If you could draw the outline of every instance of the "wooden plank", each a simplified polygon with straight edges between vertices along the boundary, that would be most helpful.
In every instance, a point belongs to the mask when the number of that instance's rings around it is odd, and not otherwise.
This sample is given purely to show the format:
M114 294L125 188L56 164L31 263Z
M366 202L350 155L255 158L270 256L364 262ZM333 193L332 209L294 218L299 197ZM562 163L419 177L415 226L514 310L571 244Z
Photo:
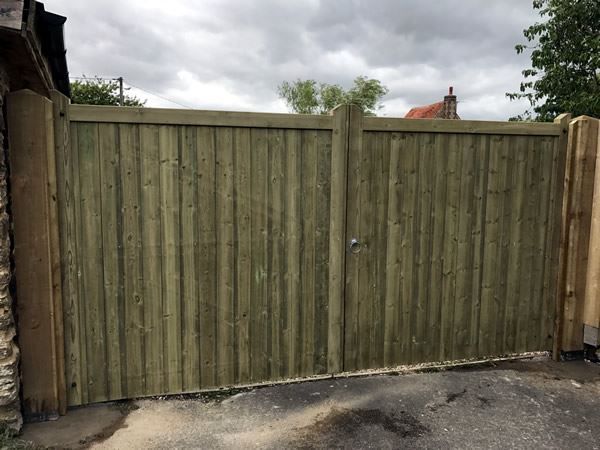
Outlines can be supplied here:
M401 136L400 145L400 165L403 169L401 174L402 182L399 187L401 194L401 246L400 284L401 290L401 352L400 361L407 363L411 362L412 346L412 337L414 321L412 317L413 311L414 285L413 276L414 264L413 255L415 224L414 217L415 203L418 199L417 190L417 173L418 139L417 135L413 133L406 133Z
M555 124L550 123L526 122L504 122L482 121L425 119L410 119L379 117L364 117L364 131L371 131L446 133L489 134L498 135L529 135L558 136L561 132L560 127Z
M573 141L568 143L575 146L571 171L572 183L566 191L570 195L567 212L568 216L567 223L568 230L566 256L564 291L564 310L561 351L574 351L581 350L583 346L582 318L585 294L586 271L588 258L590 226L596 151L595 145L590 145L596 134L592 119L587 117L576 118L571 124L570 133L573 133Z
M503 348L505 353L514 353L517 349L517 325L519 310L519 303L526 300L520 297L521 293L519 284L524 270L522 258L524 242L523 230L524 218L526 212L525 191L527 189L526 182L527 151L526 142L523 138L512 138L511 153L514 161L510 168L512 175L510 186L512 190L510 207L511 215L508 235L509 241L507 250L508 254L507 266L501 266L506 268L506 282L507 286L506 305L504 321Z
M288 300L287 311L287 336L288 376L295 377L300 375L301 349L301 322L302 293L300 284L301 268L301 248L302 230L301 207L302 203L301 190L301 130L286 130L286 178L285 197L286 207L285 230L287 241L286 264L287 268L286 289L286 296Z
M200 344L201 372L201 388L217 387L216 372L217 357L216 352L216 325L217 321L216 298L216 278L214 269L216 265L216 194L215 133L213 128L205 127L198 127L196 139L198 148L197 156L198 177L198 209L204 212L199 217L199 253L198 270L200 301ZM249 190L246 194L251 195Z
M198 312L199 304L198 299L199 293L197 276L198 238L198 184L196 130L192 127L179 127L180 155L179 174L180 208L181 275L182 339L181 344L183 384L181 388L185 391L199 390L200 384L200 364L198 348L199 344L199 316Z
M544 235L544 225L538 222L539 215L535 212L541 203L542 186L540 186L540 172L542 168L541 153L546 138L527 138L525 143L527 157L526 170L523 227L522 267L530 269L523 270L520 276L519 289L519 300L516 333L516 351L521 353L529 350L529 344L531 340L538 342L537 330L531 324L539 324L541 319L538 315L542 307L534 293L534 285L539 278L538 262L543 263L544 257L543 252L538 249L536 244L540 235ZM537 350L537 344L531 348ZM546 214L542 213L541 218Z
M176 127L160 126L159 131L160 179L161 228L162 268L162 298L163 326L164 390L169 393L182 392L182 385L181 326L181 267L179 215L179 151L178 132Z
M73 172L74 218L74 224L77 254L77 260L80 264L83 258L82 251L82 236L80 224L81 220L81 213L80 209L81 195L79 173L79 166L78 125L71 123L71 140L74 151L72 152L73 162ZM87 376L87 361L86 338L85 305L78 299L77 304L78 313L76 316L78 323L71 325L78 334L78 341L76 344L79 349L79 371L81 384L79 387L79 397L82 405L88 403ZM80 296L83 292L83 283L80 265L76 267L76 275L77 291Z
M268 279L269 321L267 326L269 343L268 350L271 364L270 379L276 380L282 377L283 362L281 358L281 340L282 320L286 317L283 308L283 295L282 288L285 268L283 264L283 250L284 242L282 216L285 210L283 192L284 187L283 148L283 130L268 130L268 188L267 203L269 210L267 231L270 243L268 250Z
M55 266L60 255L54 227L58 227L55 201L50 197L56 193L54 152L53 106L50 101L30 91L18 91L8 95L7 106L11 193L11 209L13 224L15 279L19 297L16 305L21 353L22 395L25 416L41 418L55 415L62 410L61 399L63 388L58 385L62 377L58 372L63 366L58 360L57 343L61 338L61 331L56 330L55 315L63 313L54 309L60 305L53 296L60 294L60 277ZM40 377L41 372L47 376Z
M165 392L164 381L164 373L165 369L163 347L164 336L163 329L162 287L162 260L163 254L161 234L161 205L159 127L152 125L140 125L140 147L141 213L143 248L144 343L144 367L146 378L145 395L157 395Z
M82 122L99 122L144 124L212 126L227 127L272 128L287 129L333 129L333 117L328 115L311 115L217 111L188 110L152 108L79 105L70 105L71 121Z
M488 194L489 158L489 136L485 135L475 136L474 149L475 166L474 195L472 239L473 251L471 294L471 315L468 357L479 357L479 345L481 314L481 305L483 281L483 269L484 251L486 239L485 231Z
M388 367L398 363L401 352L400 343L400 298L400 253L402 236L400 224L401 198L402 194L400 188L402 181L401 176L399 134L393 133L390 137L390 155L388 185L387 232L387 248L385 273L393 275L385 277L385 314L383 348L383 365Z
M588 257L588 264L586 276L586 287L583 317L583 324L597 329L600 328L600 297L598 293L600 292L600 179L600 130L599 121L595 120L592 127L596 129L595 139L596 145L595 178L591 214L591 221ZM594 139L591 139L592 147Z
M566 285L566 276L570 219L569 215L573 177L573 166L575 150L573 145L575 141L575 126L571 127L571 114L562 114L553 121L561 125L562 132L558 140L557 149L560 153L560 157L556 177L559 178L555 184L556 188L553 192L555 201L560 201L560 217L555 219L553 224L556 228L555 235L559 237L558 250L553 252L557 260L557 274L555 299L555 318L553 330L552 349L553 360L558 361L561 355L562 349L564 322L564 312Z
M443 254L445 237L445 216L447 191L446 187L448 174L448 158L449 154L447 147L448 135L438 134L435 138L434 154L433 156L434 166L432 170L433 184L432 210L431 211L432 221L430 289L428 311L429 322L427 327L429 331L427 339L429 343L426 353L427 360L434 361L439 359L439 344L441 337L441 319L443 292Z
M459 197L456 251L456 283L455 287L453 335L454 341L452 348L452 360L467 358L471 352L470 341L470 330L472 326L471 319L473 298L472 294L474 246L472 240L474 217L474 190L476 170L475 149L476 135L458 135L457 145L460 149L461 168L458 192Z
M547 294L545 283L547 272L551 272L550 267L552 250L554 217L558 213L552 200L556 180L553 169L556 162L556 156L557 138L546 138L539 144L538 155L539 165L538 184L537 188L539 192L537 204L533 205L533 210L536 217L534 227L536 237L533 243L533 252L534 256L532 273L531 294L531 306L529 312L531 322L536 325L529 330L527 340L527 349L547 349L547 336L551 331L546 328L548 313L553 311L549 308L553 296Z
M315 198L316 202L314 239L315 243L315 311L314 333L315 337L315 359L314 374L320 374L327 373L328 367L328 341L329 321L328 305L329 261L330 235L331 167L332 149L331 132L320 130L317 134L316 177L316 187Z
M236 293L235 338L236 370L235 383L247 383L251 381L250 343L250 317L253 300L251 296L252 288L251 257L251 223L252 207L251 184L251 143L250 128L238 128L233 131L234 161L234 183L235 219L235 277Z
M103 265L101 202L100 164L98 146L98 124L83 124L78 130L80 196L81 194L80 209L81 219L80 224L82 243L82 256L81 272L83 287L83 296L85 304L86 343L88 358L88 388L89 402L108 400L107 372L105 356L106 352L105 307L104 301L103 274L97 270Z
M548 214L549 229L546 243L543 288L544 310L541 337L544 344L540 347L553 352L554 359L554 341L559 339L559 335L556 331L555 327L562 315L557 313L557 295L559 283L559 257L561 249L561 238L562 204L565 175L566 155L566 143L562 146L562 138L554 139L553 151L552 176L550 187L550 204ZM570 115L565 117L564 125L565 137L568 133Z
M78 170L75 164L77 157L76 135L72 135L68 111L68 99L61 94L53 90L55 147L56 153L57 190L59 220L59 235L60 243L62 291L63 297L64 344L66 400L68 405L81 403L81 383L79 331L78 270L77 243L76 235L77 229L75 220L76 208L75 196L79 189L75 189Z
M126 367L125 356L122 345L125 341L124 331L123 262L123 245L121 203L121 179L118 128L117 124L98 124L98 146L100 165L102 237L102 273L104 284L106 342L106 359L108 382L108 399L124 398L127 391L124 374Z
M217 264L216 270L217 284L216 294L217 310L217 379L219 386L233 385L234 381L234 295L233 258L234 221L233 198L233 180L234 176L233 165L232 128L217 128L216 133L216 186Z
M119 124L120 178L122 185L122 217L123 251L124 313L126 364L126 396L131 397L143 395L145 391L144 348L144 302L142 278L143 272L142 237L141 230L142 226L140 214L141 198L140 175L140 146L139 125Z
M252 204L251 229L251 265L253 281L251 296L253 300L251 315L251 374L253 382L258 382L267 379L270 372L267 353L267 337L266 322L268 315L267 278L268 240L267 231L268 205L266 199L268 192L268 149L267 130L261 129L251 129L251 200Z
M303 294L302 353L301 374L305 376L314 373L315 353L315 319L316 297L315 292L316 256L315 235L317 202L316 195L317 173L317 131L303 131L302 136L302 186L303 208L302 212L303 222L303 229L301 251L302 256L301 287Z
M364 168L361 164L362 144L363 135L362 128L363 115L357 110L350 107L348 122L348 151L346 233L346 239L345 246L349 245L350 239L360 239L360 220L362 209L360 197L362 172ZM358 297L359 281L359 253L348 252L346 256L345 295L344 316L344 370L349 371L358 369L359 325Z
M498 287L501 273L496 262L501 249L502 218L504 206L503 202L504 180L506 172L506 154L502 151L507 138L503 136L490 136L487 145L489 150L488 180L486 188L486 194L487 200L485 212L485 223L483 231L485 238L482 251L482 266L481 303L478 348L478 355L488 355L497 353L496 338L499 318L498 314L499 308Z
M447 193L445 217L445 238L443 256L443 274L442 287L443 291L441 317L441 327L440 360L449 360L452 356L452 351L455 341L454 337L455 291L456 287L458 250L457 245L458 240L460 188L462 157L456 134L448 137L448 164Z
M63 241L65 236L61 236L61 227L66 226L67 220L66 214L61 211L61 207L69 208L73 204L65 205L65 168L70 168L70 155L71 149L69 132L70 124L68 113L69 99L54 89L50 94L53 105L54 141L54 147L48 147L48 162L50 205L50 221L53 289L56 360L58 411L61 415L66 414L68 403L67 396L65 346L64 305L63 297L71 299L72 280L69 276L68 272L64 272L65 277L63 281L63 260L66 268L68 266L64 256L68 254L71 244ZM64 288L65 281L69 288Z
M415 240L414 255L416 266L413 272L414 292L416 299L415 323L412 346L411 362L420 362L426 360L427 347L434 343L428 341L429 329L429 309L432 257L431 247L432 231L432 202L433 198L432 177L434 173L433 166L433 161L435 141L433 134L428 133L419 135L417 178L417 187L418 207L415 213Z
M342 105L333 110L334 122L334 128L332 133L331 156L331 175L329 241L328 315L328 351L327 372L332 373L343 371L344 325L344 299L346 244L346 217L348 174L348 133L350 106ZM294 183L297 181L290 178L289 183ZM292 270L293 264L288 268Z

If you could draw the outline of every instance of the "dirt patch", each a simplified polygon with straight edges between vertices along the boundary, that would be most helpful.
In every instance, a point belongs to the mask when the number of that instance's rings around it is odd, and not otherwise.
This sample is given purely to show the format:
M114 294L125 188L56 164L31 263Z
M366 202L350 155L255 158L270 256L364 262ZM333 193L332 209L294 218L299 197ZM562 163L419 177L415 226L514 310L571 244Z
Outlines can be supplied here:
M451 403L455 401L466 394L467 390L466 388L461 391L447 394L446 399L446 403Z
M332 409L327 415L315 421L315 423L297 430L300 438L298 444L299 448L306 448L327 446L329 442L336 442L336 438L352 436L358 436L368 434L368 428L373 427L380 428L401 438L417 438L429 432L429 429L416 418L405 411L401 411L397 414L383 411L379 409Z

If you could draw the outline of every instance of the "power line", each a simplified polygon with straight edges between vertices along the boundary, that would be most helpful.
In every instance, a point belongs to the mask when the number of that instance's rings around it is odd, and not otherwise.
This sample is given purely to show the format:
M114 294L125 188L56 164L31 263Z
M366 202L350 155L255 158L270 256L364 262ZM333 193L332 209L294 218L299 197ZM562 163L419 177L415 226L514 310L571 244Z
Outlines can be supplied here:
M156 93L148 90L139 86L133 84L126 80L122 81L129 86L140 90L146 93L154 96L169 102L188 109L194 109L193 107L178 102ZM87 77L80 77L70 76L69 79L82 80L104 79L117 81L122 77L105 77L101 76Z
M162 99L183 107L189 109L194 109L193 107L180 103L158 94L150 91L139 86L134 85L131 83L125 80L125 83L130 86Z

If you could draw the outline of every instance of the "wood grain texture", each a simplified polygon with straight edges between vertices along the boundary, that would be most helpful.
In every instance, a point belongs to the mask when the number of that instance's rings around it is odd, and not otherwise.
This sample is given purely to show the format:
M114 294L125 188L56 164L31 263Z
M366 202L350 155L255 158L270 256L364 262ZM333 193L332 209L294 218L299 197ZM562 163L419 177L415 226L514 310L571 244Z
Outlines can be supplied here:
M62 299L55 297L62 295L61 277L57 262L61 260L58 229L59 223L56 198L60 181L55 178L64 171L56 167L55 150L68 151L63 142L66 124L57 124L61 132L58 143L55 139L54 107L49 100L30 91L24 90L8 94L7 101L8 145L11 150L8 154L10 167L10 205L11 211L15 286L18 291L18 300L15 305L20 350L21 390L23 408L25 417L44 418L64 411L64 361L62 353L57 345L62 342L63 331L61 321L56 319L57 314L62 315ZM62 184L60 191L65 192ZM59 163L63 162L61 155Z
M557 233L558 187L561 183L558 126L485 123L409 123L399 119L365 118L357 107L341 106L327 117L253 115L73 107L71 136L75 143L60 160L65 168L58 171L62 235L77 237L61 247L77 256L62 271L69 301L64 313L68 380L70 405L129 397L185 392L351 370L547 349L554 315ZM363 244L358 254L347 250L351 237Z

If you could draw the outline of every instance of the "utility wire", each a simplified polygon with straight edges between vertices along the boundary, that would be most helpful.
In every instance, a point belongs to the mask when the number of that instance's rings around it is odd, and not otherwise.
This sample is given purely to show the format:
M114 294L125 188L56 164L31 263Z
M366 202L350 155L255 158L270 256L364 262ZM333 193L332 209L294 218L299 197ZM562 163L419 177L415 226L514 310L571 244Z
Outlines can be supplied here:
M180 103L158 94L150 91L139 86L134 85L131 83L125 80L125 83L130 86L145 92L149 94L170 102L188 109L194 109L193 107Z
M194 109L193 107L177 102L173 100L141 87L133 84L126 80L123 81L129 86L140 90L146 93L162 99L169 102L188 109ZM117 77L104 77L100 76L88 77L78 77L70 76L69 79L82 80L105 79L112 80L116 80L120 79Z

